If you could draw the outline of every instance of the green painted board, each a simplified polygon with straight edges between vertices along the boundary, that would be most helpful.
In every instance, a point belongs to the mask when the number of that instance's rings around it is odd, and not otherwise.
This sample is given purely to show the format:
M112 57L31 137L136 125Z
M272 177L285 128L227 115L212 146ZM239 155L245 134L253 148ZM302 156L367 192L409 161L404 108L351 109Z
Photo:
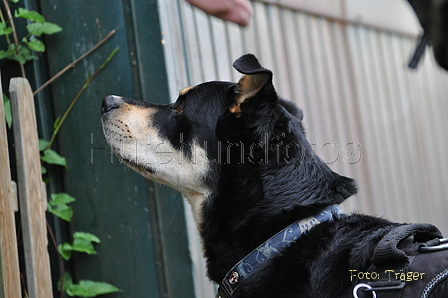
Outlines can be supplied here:
M61 154L67 158L68 170L64 172L64 190L77 199L73 206L75 215L72 226L73 231L84 231L96 234L103 242L95 247L99 254L90 256L79 254L74 255L74 266L77 279L89 279L108 282L122 289L121 293L106 295L111 297L194 297L193 281L182 199L178 193L171 189L146 180L123 165L110 152L103 137L100 119L101 99L110 93L154 102L167 103L169 98L157 6L157 1L129 0L120 1L100 0L93 1L57 0L40 1L41 13L50 21L63 26L63 32L46 38L49 72L53 75L93 46L113 29L117 30L115 36L98 50L51 85L54 114L58 116L63 113L89 76L99 67L116 46L121 47L116 56L98 76L82 96L61 130L57 145Z

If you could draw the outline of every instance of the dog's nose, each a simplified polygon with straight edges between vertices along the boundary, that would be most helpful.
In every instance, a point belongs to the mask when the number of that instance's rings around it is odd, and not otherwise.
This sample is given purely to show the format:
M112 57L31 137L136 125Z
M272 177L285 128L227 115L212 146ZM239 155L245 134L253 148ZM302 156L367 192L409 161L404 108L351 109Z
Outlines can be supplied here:
M106 113L114 109L116 109L124 102L122 98L118 96L113 95L109 95L105 97L102 102L101 111L102 114Z

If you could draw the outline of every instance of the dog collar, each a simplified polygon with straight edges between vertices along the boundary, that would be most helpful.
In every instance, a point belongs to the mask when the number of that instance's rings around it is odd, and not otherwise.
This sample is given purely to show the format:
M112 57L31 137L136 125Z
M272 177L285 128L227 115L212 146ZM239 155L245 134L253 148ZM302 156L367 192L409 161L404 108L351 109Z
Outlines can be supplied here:
M216 298L227 298L231 297L240 284L259 268L263 264L268 260L272 258L279 253L306 232L318 224L338 217L344 213L337 204L328 207L316 215L302 219L290 225L276 234L258 247L237 263L226 275L220 284Z

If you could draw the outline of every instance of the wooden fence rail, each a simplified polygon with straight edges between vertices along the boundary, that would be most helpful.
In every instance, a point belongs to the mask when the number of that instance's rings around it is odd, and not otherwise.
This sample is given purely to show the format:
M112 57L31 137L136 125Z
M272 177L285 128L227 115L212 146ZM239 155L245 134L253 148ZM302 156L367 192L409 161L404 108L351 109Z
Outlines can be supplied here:
M19 265L19 259L17 245L14 211L18 197L22 229L22 235L24 248L27 292L29 298L47 298L52 297L52 290L50 266L47 248L47 236L45 212L46 208L46 199L45 188L42 182L36 120L33 95L28 81L23 78L13 78L10 83L9 93L10 92L17 171L17 192L10 176L8 145L5 126L3 101L0 101L0 246L0 298L19 298L25 296L21 292ZM0 85L0 94L2 94Z

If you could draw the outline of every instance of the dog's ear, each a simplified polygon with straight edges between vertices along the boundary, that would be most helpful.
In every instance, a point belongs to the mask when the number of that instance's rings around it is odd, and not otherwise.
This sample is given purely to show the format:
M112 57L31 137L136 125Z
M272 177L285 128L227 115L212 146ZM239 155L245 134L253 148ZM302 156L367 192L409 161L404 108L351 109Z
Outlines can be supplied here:
M243 74L237 85L236 90L236 96L234 104L230 108L230 112L234 114L237 117L239 117L241 111L240 106L247 99L253 97L259 93L265 86L270 87L273 92L272 79L272 72L269 70L262 67L255 56L251 54L246 54L238 59L233 63L233 67L241 73Z

